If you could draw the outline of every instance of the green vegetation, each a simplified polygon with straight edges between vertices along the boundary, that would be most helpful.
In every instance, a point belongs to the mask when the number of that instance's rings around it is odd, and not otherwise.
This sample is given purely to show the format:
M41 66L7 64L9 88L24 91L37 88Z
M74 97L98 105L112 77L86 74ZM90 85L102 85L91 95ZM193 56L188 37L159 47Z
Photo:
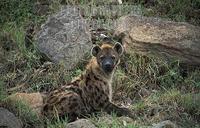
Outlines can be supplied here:
M92 122L99 128L119 128L123 127L128 128L138 128L140 127L135 124L131 124L127 123L128 122L124 119L117 118L116 115L112 114L112 116L104 118L103 117L97 118L96 117L92 118Z
M200 5L200 1L198 0L148 0L126 0L129 2L133 1L138 4L141 4L145 6L145 10L144 14L148 16L153 16L165 18L170 19L176 21L181 21L179 22L185 21L189 22L193 24L199 25L200 23L199 11Z
M113 115L111 125L107 124L98 117L92 118L92 120L98 128L118 128L122 127L131 128L138 128L142 126L148 126L159 121L168 119L177 122L177 124L185 128L194 127L200 127L199 121L200 115L200 70L198 69L186 71L187 75L184 74L178 61L167 63L154 57L144 57L136 54L134 55L124 55L122 62L126 62L126 66L122 65L117 70L113 85L114 87L114 102L121 103L129 98L134 103L131 103L131 109L136 113L137 118L134 122L125 124ZM45 13L40 13L36 11L36 0L1 0L0 5L0 25L1 29L0 36L0 102L4 102L7 95L17 92L34 92L39 91L41 92L48 91L65 83L70 81L75 76L81 73L84 65L80 64L74 71L66 71L61 63L57 65L49 62L38 52L34 44L34 39L32 39L28 42L25 40L27 33L27 29L31 23L37 28L44 22L48 15L54 12L60 8L61 4L82 4L95 5L97 4L95 0L75 0L68 0L54 1L50 3L43 3L49 7ZM146 0L136 0L132 3L128 0L124 3L132 4L137 6L141 9L141 13L147 16L157 16L170 19L176 21L186 21L196 25L200 25L200 19L196 12L200 7L200 0L156 0L153 2L146 2ZM26 127L38 127L38 124L43 124L30 109L23 103L19 102L8 109L15 113L26 125ZM59 120L53 123L47 121L47 128L62 128L67 121L65 120ZM29 42L31 47L26 47ZM125 14L130 11L128 9Z
M6 91L4 85L4 84L0 79L0 101L4 99L5 97L6 99Z
M58 118L55 123L54 121L53 123L49 121L47 121L47 128L64 128L65 127L67 123L67 119L60 119Z

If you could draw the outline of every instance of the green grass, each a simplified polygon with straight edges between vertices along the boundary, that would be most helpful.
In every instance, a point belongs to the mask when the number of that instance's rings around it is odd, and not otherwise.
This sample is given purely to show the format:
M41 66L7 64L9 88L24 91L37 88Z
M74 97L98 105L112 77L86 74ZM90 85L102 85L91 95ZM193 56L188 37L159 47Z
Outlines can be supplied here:
M0 12L1 18L0 23L3 24L7 22L16 22L16 24L21 24L23 20L24 21L31 17L33 12L32 9L34 2L30 0L25 0L21 1L15 0L2 0L0 3Z
M116 72L113 84L114 92L114 102L119 103L125 102L128 97L133 102L130 107L135 113L137 115L137 119L132 122L127 123L122 121L114 115L111 116L111 123L107 124L100 116L94 118L90 118L98 128L118 128L122 127L131 128L138 128L142 126L149 126L162 120L169 119L172 121L176 121L179 125L185 128L190 127L199 127L198 119L200 116L200 95L200 70L189 71L187 76L183 76L180 65L178 61L167 63L155 57L150 56L148 57L141 56L133 53L129 55L127 54L122 58L128 67L120 66ZM31 41L31 47L26 47L25 37L27 25L31 22L36 26L40 26L44 22L47 17L47 15L55 12L60 9L61 4L73 4L81 3L83 7L91 4L95 9L97 1L93 0L75 0L62 0L62 3L58 1L54 1L49 5L50 11L43 15L37 15L34 11L35 0L27 0L20 1L15 0L4 0L0 2L0 25L1 29L0 36L0 57L0 66L3 65L0 76L0 102L4 101L8 94L18 92L26 92L47 91L64 84L82 72L87 61L88 57L84 62L79 64L73 71L67 71L62 64L53 64L46 61L36 49L34 40ZM174 1L162 0L156 0L155 5L146 5L144 0L135 0L131 2L128 0L126 2L138 7L134 9L127 5L122 5L122 15L127 14L134 10L141 14L148 16L157 16L177 21L185 21L199 25L200 21L198 17L189 15L192 12L200 7L200 0L178 0ZM39 124L43 124L30 109L23 103L19 102L12 106L10 106L10 110L17 114L24 123L29 127L38 127L37 123ZM47 121L47 128L52 128L56 127L61 128L65 126L67 120L58 120L54 122ZM105 25L109 25L110 21L109 20L113 18L108 12L104 19L99 18L99 22L103 22ZM92 18L89 13L86 18Z
M0 82L0 103L5 97L6 99L6 90L4 86L5 85L3 81L1 79Z
M155 0L151 1L141 0L125 0L130 4L139 4L143 6L144 11L144 15L149 16L159 17L169 19L175 21L184 22L186 21L199 26L200 22L198 14L199 12L198 10L200 7L200 1L198 0Z
M67 124L68 120L67 122L67 118L65 119L60 119L58 118L57 120L53 122L48 120L46 121L47 125L47 128L65 128Z

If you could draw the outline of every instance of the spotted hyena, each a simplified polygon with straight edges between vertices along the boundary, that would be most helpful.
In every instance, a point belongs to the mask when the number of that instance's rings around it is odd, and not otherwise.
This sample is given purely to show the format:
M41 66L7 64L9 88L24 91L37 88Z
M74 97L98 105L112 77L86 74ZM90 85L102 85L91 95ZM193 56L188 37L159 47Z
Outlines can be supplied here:
M44 115L51 118L54 117L60 117L67 116L72 121L80 117L84 116L91 113L103 110L108 113L114 112L118 116L126 116L133 117L132 112L128 109L119 107L112 103L112 87L111 85L112 81L113 73L119 63L121 54L123 53L123 48L121 44L117 42L114 46L107 43L103 43L101 47L97 45L92 48L91 53L93 57L92 58L86 67L86 69L80 76L76 78L70 83L61 87L61 88L55 90L49 93L45 101L45 104L43 109Z

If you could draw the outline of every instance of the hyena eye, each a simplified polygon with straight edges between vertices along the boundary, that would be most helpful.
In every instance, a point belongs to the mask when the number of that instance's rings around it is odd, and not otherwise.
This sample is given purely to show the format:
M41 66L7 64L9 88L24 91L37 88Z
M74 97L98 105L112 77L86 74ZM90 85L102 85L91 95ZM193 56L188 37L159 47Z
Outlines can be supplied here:
M104 58L103 54L102 56L101 54L100 59L103 60Z
M110 57L114 60L115 58L114 54L113 56Z

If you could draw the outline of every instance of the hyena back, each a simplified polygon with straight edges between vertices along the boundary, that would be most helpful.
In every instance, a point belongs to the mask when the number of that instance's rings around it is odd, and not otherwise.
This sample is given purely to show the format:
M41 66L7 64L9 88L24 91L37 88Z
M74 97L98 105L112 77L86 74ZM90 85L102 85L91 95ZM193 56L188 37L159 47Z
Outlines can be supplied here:
M113 46L109 44L103 44L101 47L97 45L92 48L91 53L93 56L86 68L85 72L68 84L63 86L60 88L51 92L47 97L45 101L45 105L43 109L44 115L51 118L54 117L60 117L67 116L72 121L77 119L77 117L81 117L94 112L102 110L108 113L115 112L119 116L125 115L126 116L133 117L132 112L126 108L122 108L117 106L111 102L112 98L112 89L111 84L114 70L119 63L119 59L123 52L123 48L121 44L117 43Z

